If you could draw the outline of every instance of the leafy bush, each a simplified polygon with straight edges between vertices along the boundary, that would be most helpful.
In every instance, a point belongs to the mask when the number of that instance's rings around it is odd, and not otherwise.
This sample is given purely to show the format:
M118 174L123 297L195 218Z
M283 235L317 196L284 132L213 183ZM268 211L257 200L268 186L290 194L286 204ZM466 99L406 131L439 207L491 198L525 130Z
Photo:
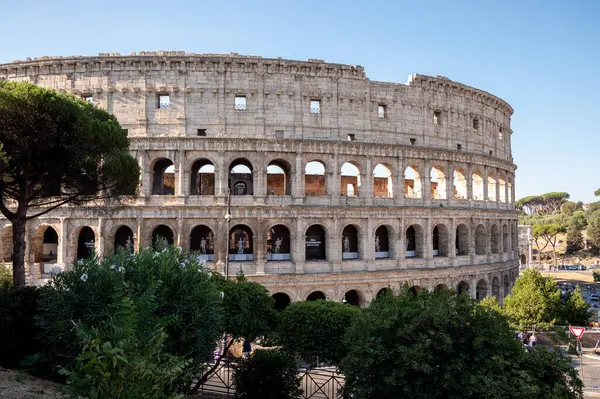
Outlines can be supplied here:
M257 398L266 399L291 399L300 397L302 391L300 388L300 377L298 377L297 368L295 361L292 355L275 350L257 350L250 358L242 360L236 368L234 376L234 382L236 387L237 397L243 399L253 399Z
M7 367L17 367L20 361L37 350L35 318L38 311L39 290L35 287L30 286L15 288L6 286L0 290L0 366Z
M11 286L12 286L13 282L12 268L11 268L9 264L4 264L0 263L0 288Z
M215 343L223 329L222 303L216 282L211 273L195 255L186 254L176 247L166 247L158 252L146 249L137 254L132 254L126 251L101 259L94 258L76 263L72 270L57 274L48 285L41 288L40 311L37 321L40 331L38 335L44 349L33 360L52 371L63 369L71 371L78 367L74 363L92 359L89 351L95 352L106 342L111 342L112 347L124 351L127 362L139 363L131 349L158 345L163 356L177 356L190 362L185 379L190 379L212 355ZM130 300L132 308L140 312L130 332L125 331L122 343L114 339L117 329L122 328L114 315L115 309L124 300ZM157 352L140 351L139 355L155 369L160 365L153 357ZM84 358L77 357L83 351Z
M594 270L593 275L594 282L599 282L600 280L600 273L599 271L595 271Z

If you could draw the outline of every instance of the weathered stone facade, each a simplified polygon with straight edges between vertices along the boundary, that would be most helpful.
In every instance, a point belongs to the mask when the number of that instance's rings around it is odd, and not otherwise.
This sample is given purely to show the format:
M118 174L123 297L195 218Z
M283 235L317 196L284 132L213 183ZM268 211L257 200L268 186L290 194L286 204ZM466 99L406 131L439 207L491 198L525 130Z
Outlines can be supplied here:
M247 56L186 54L178 51L128 55L102 54L97 57L46 57L0 65L0 79L23 81L81 96L116 115L131 139L131 153L138 159L142 171L140 197L131 205L109 216L67 206L31 222L28 228L28 262L31 281L38 281L53 267L64 268L86 253L85 240L103 255L130 239L135 249L151 243L154 236L162 236L183 247L201 251L212 266L223 272L227 252L231 274L241 270L250 278L265 285L274 294L286 294L291 301L299 301L318 291L329 299L368 302L384 288L398 289L402 284L431 289L441 285L471 292L474 297L506 295L518 273L517 218L514 208L514 165L511 154L510 105L493 95L441 77L411 75L407 84L369 81L362 67L327 63L319 60L295 61ZM8 259L10 227L3 229L2 256ZM230 231L225 216L230 199Z

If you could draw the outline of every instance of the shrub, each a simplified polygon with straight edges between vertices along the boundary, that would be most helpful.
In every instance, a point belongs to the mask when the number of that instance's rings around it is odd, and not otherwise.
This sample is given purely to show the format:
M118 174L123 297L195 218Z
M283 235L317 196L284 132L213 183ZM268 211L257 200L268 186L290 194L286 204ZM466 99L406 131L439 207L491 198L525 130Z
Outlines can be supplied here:
M35 287L30 286L15 288L10 288L6 286L0 290L0 366L13 368L18 366L20 361L37 350L35 318L38 311L39 290Z
M0 262L0 288L3 288L8 286L12 286L13 281L12 268L7 264L1 264Z
M600 272L596 271L595 272L594 270L593 275L594 282L600 282Z
M257 398L266 399L287 399L298 398L302 393L300 386L301 377L298 377L297 368L295 361L292 355L275 350L257 350L250 358L242 360L236 367L234 378L234 382L236 387L237 397L243 399L253 399Z
M94 258L74 263L72 270L57 274L49 284L41 289L40 304L40 314L36 321L40 329L38 337L45 348L34 360L51 371L62 369L73 370L78 356L84 348L94 347L91 342L109 341L113 347L125 351L146 345L160 345L162 354L177 356L191 361L185 378L190 379L212 355L215 343L223 329L222 305L218 287L211 273L195 255L185 254L178 247L166 247L157 252L145 248L138 255L121 250L118 254L101 259ZM115 322L114 308L125 299L130 300L134 309L153 309L140 313L131 333L132 340L139 340L139 343L128 343L126 339L122 346L110 338L115 334L112 329L121 327ZM156 366L151 353L144 355L145 360ZM164 333L164 341L156 339ZM81 332L92 331L88 336ZM122 291L117 290L122 285Z

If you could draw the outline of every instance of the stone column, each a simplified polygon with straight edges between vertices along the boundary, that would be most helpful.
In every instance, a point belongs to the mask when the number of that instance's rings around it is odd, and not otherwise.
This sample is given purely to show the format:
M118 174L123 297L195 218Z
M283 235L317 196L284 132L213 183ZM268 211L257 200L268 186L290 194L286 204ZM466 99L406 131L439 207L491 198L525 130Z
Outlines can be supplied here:
M220 151L217 158L215 168L215 194L218 206L225 204L225 199L227 192L229 175L228 164L226 167L224 164L224 152Z
M103 224L103 218L98 218L98 236L96 242L97 249L97 253L99 257L103 257L105 253L104 243Z
M396 237L396 242L394 254L394 259L399 260L404 260L406 256L406 231L407 227L404 222L403 217L399 221L399 226L398 231Z
M476 256L476 233L477 221L473 218L471 218L471 220L469 230L469 246L470 264L474 264Z
M359 196L362 197L365 205L371 205L373 202L374 185L373 168L372 163L372 159L369 155L366 159L365 164L360 172L361 180L361 185L359 189Z
M400 154L397 159L396 166L396 172L395 174L396 178L393 182L393 193L395 200L395 204L401 204L404 198L404 169L403 158Z
M486 165L483 169L483 172L482 172L484 176L482 176L483 180L483 198L486 203L488 200L488 168Z
M467 169L465 172L468 176L465 176L467 187L467 199L472 201L473 199L473 169L471 164L468 164Z
M339 229L339 220L335 217L328 232L325 237L326 243L326 247L327 259L330 263L332 272L341 272L342 252L342 247L341 249L342 241L341 237L338 233Z
M471 297L473 298L477 298L477 294L476 296L477 290L477 283L478 281L476 277L472 278L471 277L471 281L469 289Z
M300 216L296 220L296 224L295 245L293 245L293 253L292 257L295 264L295 270L296 274L304 274L304 266L306 253L305 251L306 245L306 241L305 230L306 228Z
M430 162L426 161L422 163L422 169L420 179L421 177L421 182L422 198L424 203L430 202L432 197L431 192L431 166Z
M424 247L424 254L423 256L425 260L426 267L433 267L433 237L432 232L431 219L427 217L425 225L423 241Z
M183 248L185 248L187 240L186 241L186 236L183 230L184 230L184 221L180 214L177 219L177 232L176 236L177 240L177 246L179 246Z
M150 181L151 176L149 176L149 172L147 168L147 161L145 151L140 150L137 157L140 170L140 197L145 197L150 195L151 182Z
M456 227L455 218L451 218L450 220L449 227L449 238L450 242L448 244L450 263L452 266L456 266L456 236L457 232L456 231Z
M455 168L454 163L451 162L447 164L447 168L446 170L447 176L445 177L446 187L446 200L450 202L451 201L455 199L454 196L454 170Z
M133 244L134 246L134 250L139 253L142 249L144 244L143 244L142 240L143 232L143 226L144 224L143 219L140 212L137 219L137 227L136 238L137 238Z
M496 207L499 207L500 201L500 171L497 167L495 171L496 181Z
M372 271L376 269L375 251L375 247L374 240L375 240L373 228L373 223L371 218L367 218L366 232L362 235L361 240L361 245L363 249L364 253L362 259L366 262L367 266L367 270Z
M184 187L186 178L185 177L186 173L185 168L185 151L179 151L177 154L177 170L175 171L177 178L175 193L177 197L183 197L185 194Z
M59 241L60 245L57 258L57 263L62 266L66 267L67 263L68 251L68 245L69 239L67 229L67 223L65 218L60 218L60 237Z
M294 203L297 205L301 205L303 201L302 201L305 195L305 187L304 170L302 167L302 155L300 152L296 152L295 157L295 165L294 184L292 194L294 198Z
M256 274L265 274L265 254L266 250L265 245L265 237L264 233L265 229L265 219L259 219L257 225L257 234L253 236L255 253Z

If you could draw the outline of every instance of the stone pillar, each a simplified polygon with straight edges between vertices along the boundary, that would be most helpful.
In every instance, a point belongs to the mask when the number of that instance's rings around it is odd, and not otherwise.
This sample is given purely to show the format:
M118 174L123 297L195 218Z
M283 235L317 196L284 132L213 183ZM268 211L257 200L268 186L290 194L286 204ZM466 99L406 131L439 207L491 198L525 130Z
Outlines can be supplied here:
M456 243L457 237L455 217L450 219L449 228L449 240L448 247L449 253L450 263L452 266L456 266Z
M454 163L451 162L447 164L447 168L446 170L447 176L445 177L446 187L446 200L449 201L454 200L454 170L455 168Z
M98 236L96 242L97 247L96 250L99 257L103 257L105 253L104 242L103 222L103 218L98 218L98 226L97 230L98 232Z
M366 228L366 232L360 237L361 243L361 247L363 248L364 254L362 258L367 264L367 270L372 271L376 270L375 251L375 241L373 227L372 218L367 218ZM388 233L388 240L389 238L389 231ZM388 241L388 246L390 244Z
M137 238L133 244L134 244L134 250L139 253L142 250L143 246L142 238L143 234L143 219L140 212L137 219L137 227L136 238Z
M359 190L359 195L364 198L363 203L366 205L370 205L373 203L374 189L374 183L373 170L372 159L370 156L366 158L366 162L361 171L361 186Z
M467 187L467 199L469 200L473 200L473 169L471 164L469 164L466 171L464 172L468 175L466 176L465 176Z
M430 162L426 161L422 163L422 169L420 178L421 182L422 198L424 203L430 202L432 197L431 192L431 166Z
M404 198L404 169L403 158L402 156L398 156L396 164L396 172L395 174L396 178L393 182L393 193L395 200L396 204L400 204Z
M484 176L482 176L483 182L483 197L484 201L488 202L488 168L486 165L483 169L483 172L482 172Z
M394 257L394 259L399 260L404 260L406 256L406 233L407 225L406 227L403 217L399 221L399 226L396 238Z
M265 274L265 254L266 250L265 245L265 227L265 219L259 219L257 225L257 234L253 236L255 254L256 274Z
M296 225L295 244L292 249L293 251L292 257L295 264L295 270L296 274L304 274L304 267L306 252L306 237L305 232L306 228L300 216L296 221Z
M476 277L472 278L471 279L470 286L469 288L470 294L472 298L477 298L477 294L476 296L477 290L477 283L478 281Z
M217 221L217 225L214 238L215 240L214 248L215 262L215 269L223 274L225 258L228 254L228 239L229 233L227 230L227 223L223 219L219 218Z
M229 174L228 166L224 165L224 152L219 151L215 167L215 195L217 200L217 204L222 205L225 203L225 198L227 193Z
M59 265L66 266L68 257L68 247L69 239L67 229L67 222L65 218L60 218L60 236L59 241L60 245L57 258L57 262Z
M496 207L499 207L500 199L500 171L497 167L495 171L496 183Z
M183 230L184 230L184 221L180 214L177 219L177 231L176 235L177 241L176 245L185 248L187 240L186 241L186 236Z
M477 221L473 218L471 218L471 221L469 229L469 237L469 248L470 264L474 264L476 256L476 233Z
M140 170L140 197L145 197L151 195L151 174L147 167L147 159L145 151L140 150L137 157Z
M433 237L432 233L431 218L426 219L423 241L424 247L424 254L423 256L425 260L426 267L433 267Z
M327 259L330 263L332 272L341 272L342 254L342 240L340 235L338 234L339 230L339 220L335 217L328 232L325 237L326 241L326 247Z
M262 153L262 155L259 159L258 164L253 172L253 193L255 197L257 203L261 204L265 204L265 198L267 194L267 166L265 161L266 153Z
M303 201L302 201L305 195L305 187L304 170L302 166L302 155L300 152L296 152L295 159L295 165L294 184L292 194L294 198L294 203L297 205L301 205Z
M177 153L177 169L175 172L177 177L176 182L175 192L176 196L181 197L186 195L184 189L186 179L185 174L186 176L185 165L185 151L181 151Z

